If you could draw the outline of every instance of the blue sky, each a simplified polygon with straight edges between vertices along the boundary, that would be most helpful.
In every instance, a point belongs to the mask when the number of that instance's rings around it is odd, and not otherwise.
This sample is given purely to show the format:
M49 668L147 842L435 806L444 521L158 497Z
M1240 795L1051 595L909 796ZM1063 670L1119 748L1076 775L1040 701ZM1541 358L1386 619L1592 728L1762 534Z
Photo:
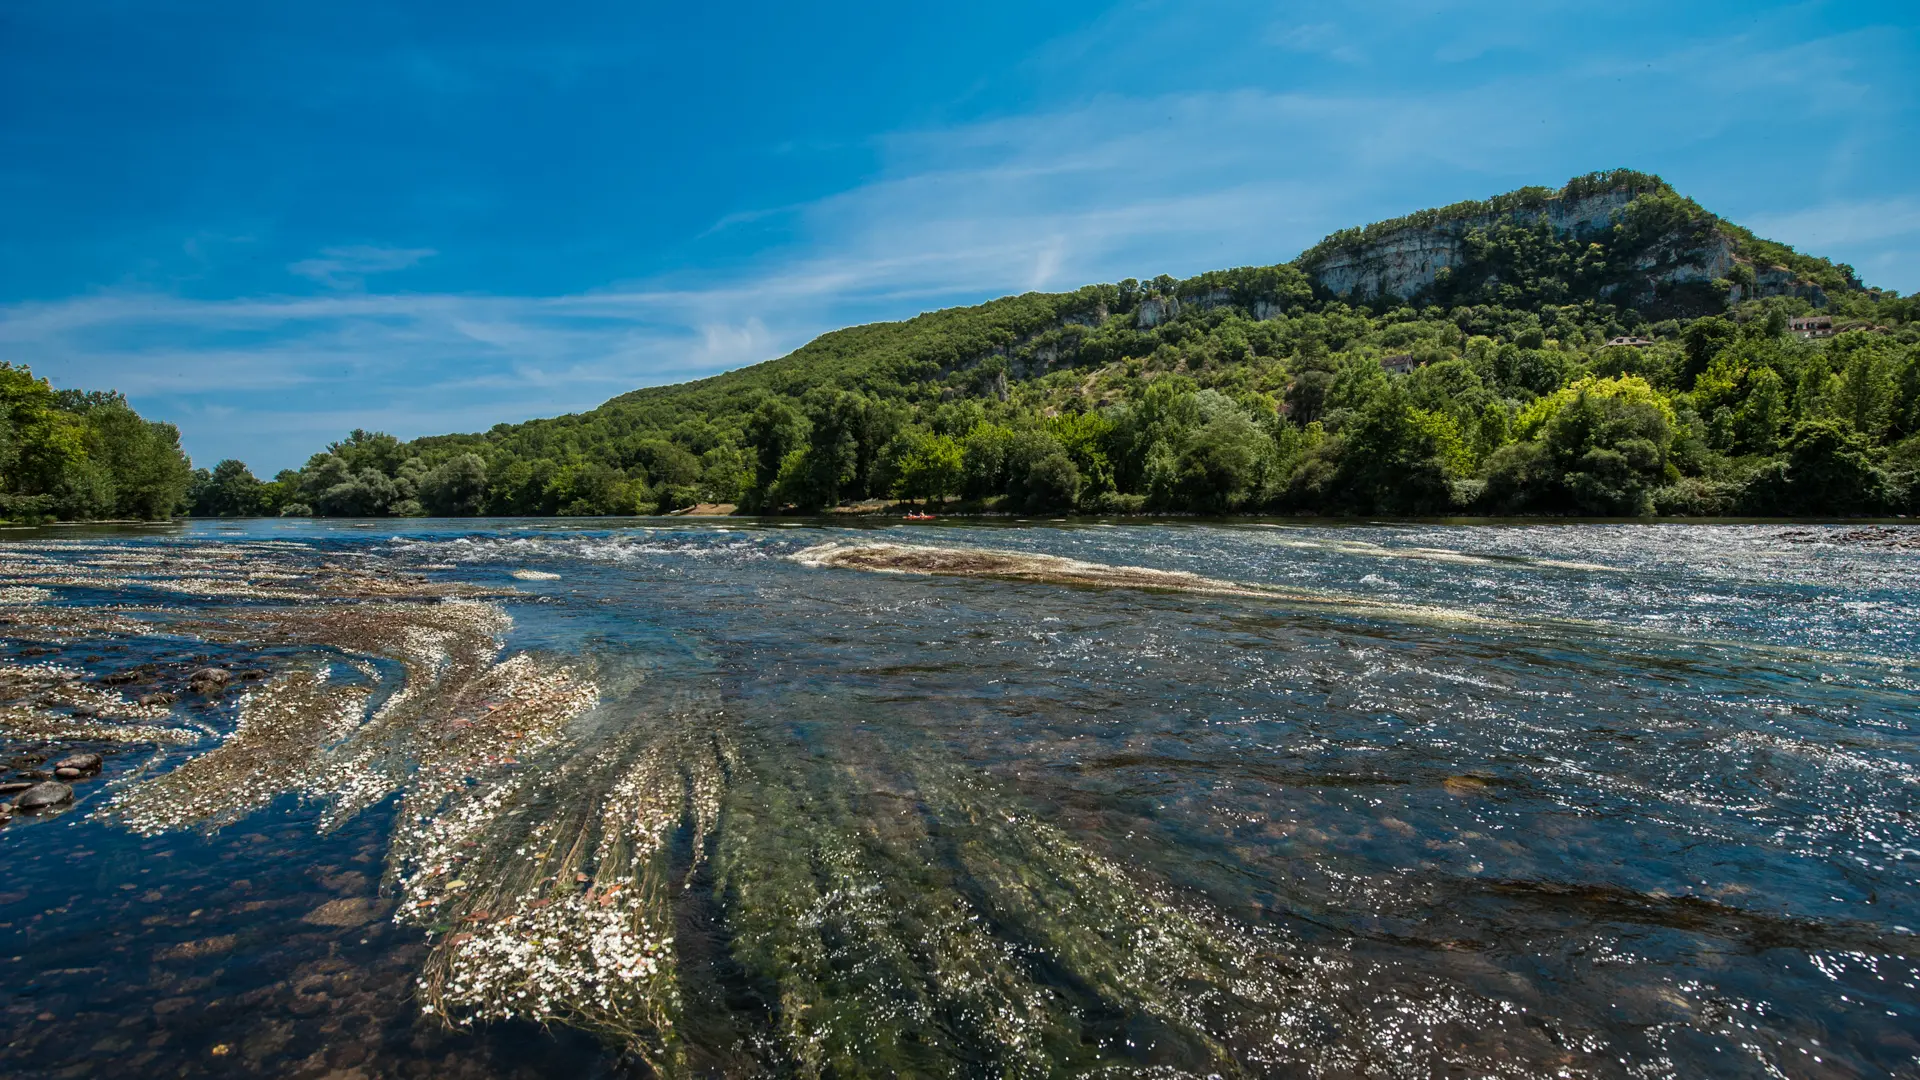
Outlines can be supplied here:
M825 330L1014 292L1285 260L1333 229L1606 167L1657 171L1712 210L1800 248L1852 262L1871 284L1920 291L1920 6L1909 3L1381 3L870 4L566 4L9 0L0 18L0 355L66 386L121 388L146 415L177 422L198 465L236 455L264 474L293 464L356 425L413 437L583 409L636 386L674 382L778 356Z

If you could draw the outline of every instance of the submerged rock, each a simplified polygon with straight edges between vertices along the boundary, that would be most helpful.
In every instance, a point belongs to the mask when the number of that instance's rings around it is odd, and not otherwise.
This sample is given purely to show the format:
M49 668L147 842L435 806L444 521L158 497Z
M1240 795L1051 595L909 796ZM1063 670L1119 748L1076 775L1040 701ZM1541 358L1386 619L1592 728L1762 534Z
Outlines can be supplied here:
M1329 592L1294 590L1206 577L1188 572L1087 562L1046 554L977 548L953 548L887 543L848 543L833 541L806 548L788 557L804 566L909 575L981 578L1082 587L1122 588L1247 598L1384 613L1446 623L1487 623L1487 618L1454 608L1386 602Z
M53 763L56 773L62 770L72 770L86 774L98 773L104 764L101 755L94 753L76 753Z
M167 692L156 692L140 696L136 701L140 706L152 706L173 705L177 700L177 696Z
M377 901L360 897L350 897L329 901L305 915L302 921L315 925L342 927L355 927L367 924L383 917L386 912L385 906Z
M232 677L228 671L218 668L208 667L194 671L189 678L189 687L195 691L203 693L220 690L227 685Z
M12 782L0 783L0 796L12 795L26 790L34 786L32 781L14 781Z
M71 801L73 797L73 789L68 784L50 781L36 784L20 795L15 804L18 809L24 811L33 811L64 804Z

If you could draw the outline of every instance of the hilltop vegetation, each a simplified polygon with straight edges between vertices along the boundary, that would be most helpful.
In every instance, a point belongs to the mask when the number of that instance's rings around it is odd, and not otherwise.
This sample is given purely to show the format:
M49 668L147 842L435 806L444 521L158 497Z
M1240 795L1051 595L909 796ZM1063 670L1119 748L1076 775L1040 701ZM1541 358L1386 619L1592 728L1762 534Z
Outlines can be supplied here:
M406 442L361 430L267 483L233 460L200 474L191 496L194 513L351 515L634 514L720 501L758 512L812 512L877 498L948 502L954 508L1024 512L1687 514L1876 514L1920 511L1920 301L1861 286L1851 268L1797 252L1718 219L1652 175L1615 171L1335 234L1291 263L1037 293L829 333L777 360L687 384L632 391L586 413ZM1369 279L1415 281L1405 292L1331 289L1326 266L1385 264L1398 245L1427 259ZM1790 320L1816 312L1833 320L1811 337Z
M25 367L0 362L0 519L21 520L159 519L180 511L190 482L190 467L173 425L143 420L118 392L57 391Z

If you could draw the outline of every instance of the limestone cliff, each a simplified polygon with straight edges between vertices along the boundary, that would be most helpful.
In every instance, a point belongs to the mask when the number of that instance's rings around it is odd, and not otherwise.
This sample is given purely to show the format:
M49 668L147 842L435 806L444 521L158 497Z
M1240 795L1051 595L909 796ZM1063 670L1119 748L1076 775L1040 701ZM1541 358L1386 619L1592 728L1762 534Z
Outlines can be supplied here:
M1638 194L1628 189L1572 199L1551 197L1544 206L1482 213L1421 225L1410 224L1378 237L1335 247L1308 270L1317 284L1337 296L1363 299L1385 295L1409 297L1433 286L1440 271L1453 269L1464 262L1468 233L1503 222L1526 226L1544 218L1559 235L1599 231Z
M1162 297L1150 297L1141 301L1136 311L1136 325L1142 328L1151 328L1179 314L1184 308L1195 307L1204 310L1235 303L1234 294L1228 289L1214 288L1202 292ZM1256 297L1250 301L1248 308L1250 314L1257 320L1272 318L1281 312L1283 305L1275 300Z
M1570 285L1564 300L1592 299L1643 307L1684 292L1693 306L1714 306L1756 296L1796 295L1820 305L1827 301L1820 286L1788 267L1769 264L1743 249L1751 234L1728 227L1651 175L1623 171L1578 178L1560 190L1526 189L1483 202L1461 204L1334 235L1302 255L1296 263L1325 294L1361 302L1386 297L1447 302L1475 300L1528 269L1499 259L1498 240L1522 230L1549 233L1565 257L1550 269L1536 242L1527 253L1539 260L1536 270L1555 274Z

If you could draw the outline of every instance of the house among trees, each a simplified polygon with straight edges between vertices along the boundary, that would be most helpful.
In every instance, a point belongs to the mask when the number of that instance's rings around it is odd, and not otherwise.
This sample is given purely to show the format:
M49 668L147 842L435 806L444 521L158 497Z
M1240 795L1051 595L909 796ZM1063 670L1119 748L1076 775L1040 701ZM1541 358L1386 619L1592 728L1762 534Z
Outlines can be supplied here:
M1379 363L1385 371L1390 373L1405 374L1410 372L1421 365L1412 354L1400 354L1382 358Z
M1622 347L1643 348L1655 344L1652 339L1636 336L1620 336L1609 339L1606 343L1606 347Z
M1832 316L1828 315L1813 315L1815 316L1793 317L1789 319L1789 331L1799 338L1806 340L1832 337L1835 333Z

